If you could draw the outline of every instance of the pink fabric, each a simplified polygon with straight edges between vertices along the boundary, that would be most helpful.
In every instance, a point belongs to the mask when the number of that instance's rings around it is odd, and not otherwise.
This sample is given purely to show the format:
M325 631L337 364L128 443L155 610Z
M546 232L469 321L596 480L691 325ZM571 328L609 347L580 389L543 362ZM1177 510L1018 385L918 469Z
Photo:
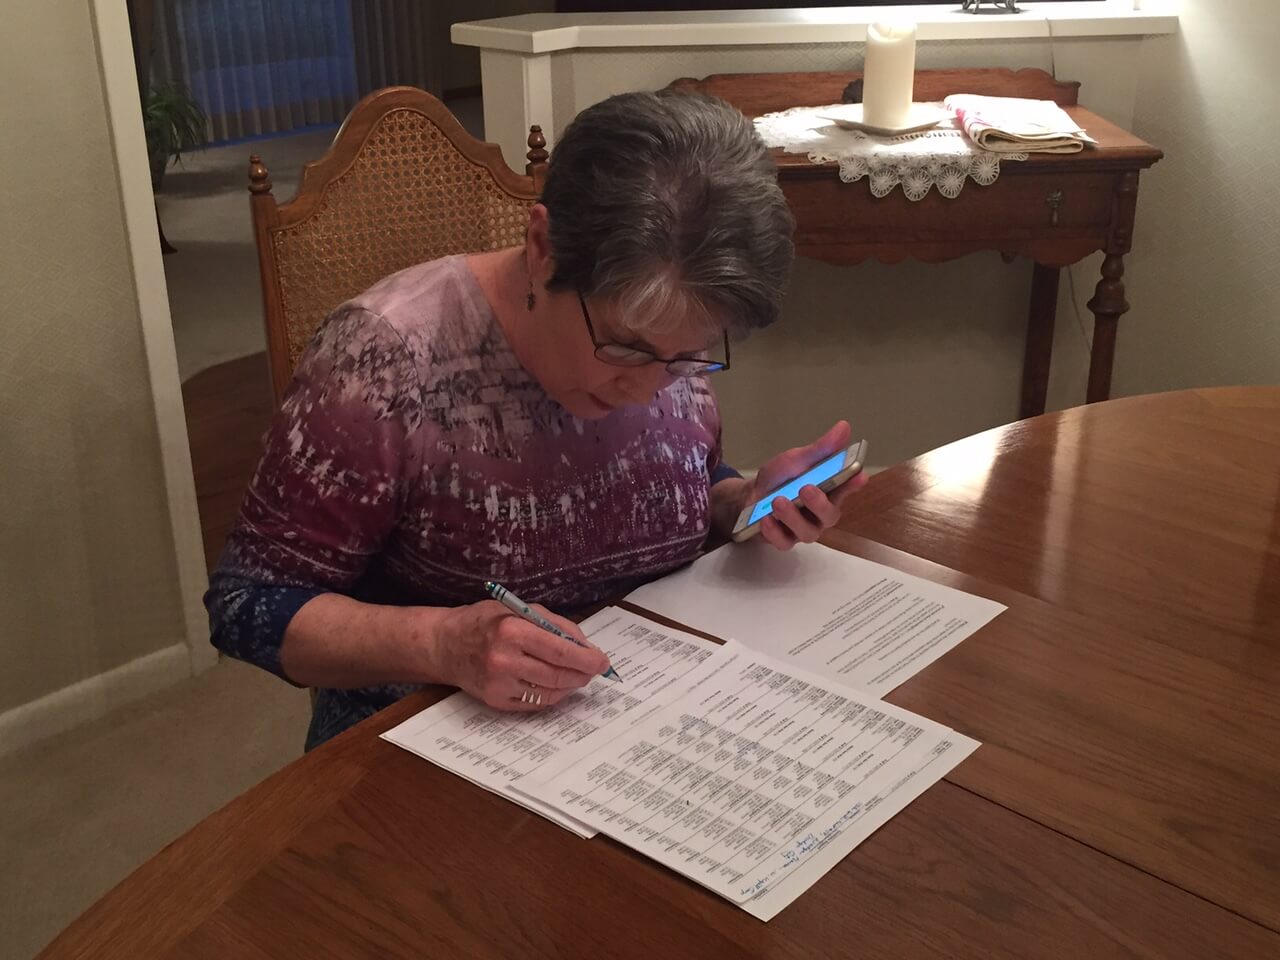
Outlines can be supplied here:
M485 579L499 580L525 599L563 608L596 602L637 581L683 564L695 556L709 532L709 474L719 462L719 418L716 402L704 380L676 381L648 406L620 410L597 422L571 417L523 370L462 257L412 267L386 279L330 316L300 363L292 386L265 439L265 450L220 570L242 581L339 591L381 603L456 604L479 600Z

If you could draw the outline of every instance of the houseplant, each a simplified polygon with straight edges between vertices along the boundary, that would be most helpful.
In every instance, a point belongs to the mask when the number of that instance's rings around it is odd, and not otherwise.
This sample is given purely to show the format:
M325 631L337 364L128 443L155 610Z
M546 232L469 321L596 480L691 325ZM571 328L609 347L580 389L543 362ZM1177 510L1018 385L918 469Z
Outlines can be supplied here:
M188 151L202 145L206 139L206 117L201 107L181 84L170 82L152 84L149 89L143 106L144 128L148 151L153 190L159 191L166 167L170 160L179 160L183 151Z

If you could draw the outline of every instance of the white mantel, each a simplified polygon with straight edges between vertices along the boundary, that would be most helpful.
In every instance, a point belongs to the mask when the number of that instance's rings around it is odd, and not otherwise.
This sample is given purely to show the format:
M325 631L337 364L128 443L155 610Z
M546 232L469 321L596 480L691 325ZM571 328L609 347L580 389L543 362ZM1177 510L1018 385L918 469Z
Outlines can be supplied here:
M453 43L480 48L487 138L500 144L510 165L522 169L529 124L541 124L550 144L577 111L615 92L663 86L680 76L702 76L714 72L856 69L869 23L892 17L912 18L919 26L922 67L961 66L1057 66L1063 78L1086 79L1063 69L1062 56L1069 48L1079 55L1083 41L1112 56L1131 57L1143 37L1177 32L1176 0L1142 0L1139 11L1134 0L1046 3L1024 0L1020 13L1008 16L988 7L978 14L960 12L959 6L892 6L765 10L574 14L535 13L453 25ZM974 50L985 50L987 55L974 60ZM1128 40L1124 51L1110 44ZM957 57L945 56L948 46Z
M976 14L945 6L892 6L721 11L671 11L658 13L530 14L453 25L452 38L455 44L535 54L582 48L696 46L762 44L831 43L834 30L841 40L865 41L867 25L891 17L903 17L918 23L920 40L992 39L1046 36L1050 26L1057 37L1146 35L1175 32L1178 18L1162 0L1149 0L1135 11L1135 0L1106 0L1102 2L1025 3L1018 15L997 14L989 7Z

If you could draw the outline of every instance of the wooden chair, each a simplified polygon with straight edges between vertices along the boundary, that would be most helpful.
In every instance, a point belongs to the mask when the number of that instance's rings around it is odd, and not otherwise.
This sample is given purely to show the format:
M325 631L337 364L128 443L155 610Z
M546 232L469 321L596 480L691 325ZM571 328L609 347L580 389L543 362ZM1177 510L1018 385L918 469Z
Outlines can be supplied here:
M529 208L539 196L548 156L540 127L531 127L527 171L522 177L508 167L498 146L472 138L439 99L413 87L391 87L370 94L353 108L324 157L305 166L296 196L280 205L273 196L268 171L259 155L250 156L249 192L261 276L272 383L278 403L290 381L295 364L324 318L336 307L397 270L447 255L501 249L522 243Z

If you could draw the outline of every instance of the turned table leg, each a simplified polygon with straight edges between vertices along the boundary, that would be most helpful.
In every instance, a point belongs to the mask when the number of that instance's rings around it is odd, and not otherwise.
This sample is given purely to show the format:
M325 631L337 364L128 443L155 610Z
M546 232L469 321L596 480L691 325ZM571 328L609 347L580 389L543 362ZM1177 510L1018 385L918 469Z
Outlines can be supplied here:
M1086 401L1090 403L1109 399L1118 318L1130 309L1125 297L1123 257L1119 254L1108 254L1103 261L1102 275L1093 298L1088 302L1088 308L1093 312L1095 319Z
M1118 319L1130 309L1125 297L1124 272L1124 257L1131 248L1138 187L1138 173L1134 171L1119 176L1116 186L1112 222L1099 282L1088 307L1094 315L1095 321L1086 399L1090 403L1109 399Z
M1036 263L1033 269L1033 275L1024 358L1020 411L1020 419L1037 416L1045 412L1049 376L1051 367L1053 339L1061 269Z

